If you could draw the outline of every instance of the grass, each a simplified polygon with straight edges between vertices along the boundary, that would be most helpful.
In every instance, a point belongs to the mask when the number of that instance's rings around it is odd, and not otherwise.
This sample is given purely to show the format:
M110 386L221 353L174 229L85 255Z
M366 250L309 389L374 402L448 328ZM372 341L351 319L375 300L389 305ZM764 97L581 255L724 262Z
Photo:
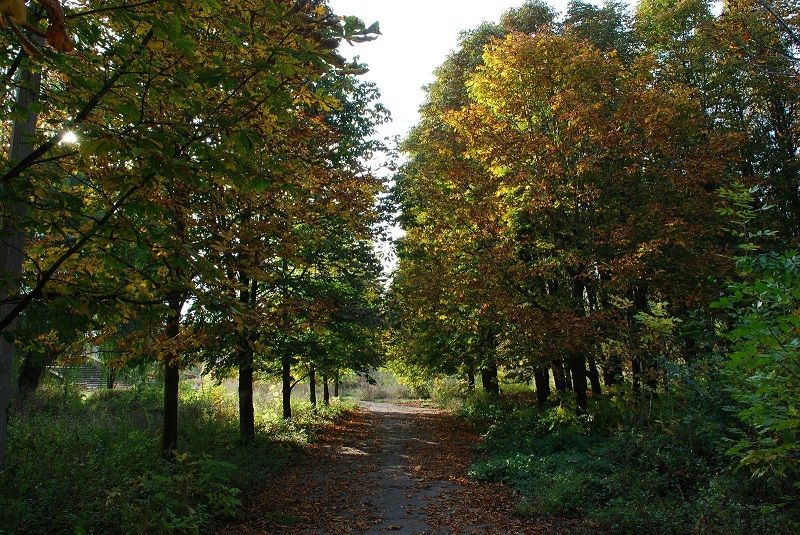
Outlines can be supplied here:
M236 401L221 388L187 389L181 391L179 453L176 463L163 462L159 454L159 430L161 415L161 389L145 387L122 391L103 391L87 396L64 389L44 389L21 411L12 415L7 467L0 475L0 533L198 533L210 531L216 523L236 516L242 494L258 488L271 474L285 466L295 450L312 439L318 429L351 408L338 402L314 414L308 403L298 403L294 408L296 416L291 422L283 422L278 406L261 407L257 415L257 438L252 444L239 444Z
M685 534L693 533L746 534L796 534L800 516L796 494L785 482L754 480L735 470L726 452L730 421L726 414L701 409L678 396L662 398L647 407L647 420L636 414L619 412L608 399L596 401L588 416L576 416L567 403L539 412L531 395L520 393L494 403L478 395L463 399L460 412L486 431L482 454L470 469L470 476L477 480L502 482L514 487L519 497L517 512L524 516L554 515L582 519L588 533L628 534L633 533Z
M396 376L388 370L380 369L372 372L369 379L358 376L352 376L343 378L341 391L343 396L358 401L368 401L375 402L379 401L416 399L419 397L413 388L399 382Z

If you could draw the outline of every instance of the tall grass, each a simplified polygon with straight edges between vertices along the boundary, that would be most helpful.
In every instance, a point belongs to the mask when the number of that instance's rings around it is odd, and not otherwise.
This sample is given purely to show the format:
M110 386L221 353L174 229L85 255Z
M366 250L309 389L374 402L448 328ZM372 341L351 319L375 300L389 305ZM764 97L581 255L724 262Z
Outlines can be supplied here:
M257 437L253 443L239 444L236 400L223 388L205 386L201 389L183 388L180 401L180 452L175 463L162 460L159 454L159 428L162 416L161 390L155 387L143 387L119 391L102 391L88 395L64 388L43 388L11 421L7 468L0 474L0 533L197 533L211 530L215 522L235 516L243 493L255 488L288 462L293 449L311 440L316 429L349 408L338 402L315 413L308 404L297 403L294 420L284 423L277 405L260 406L257 412Z

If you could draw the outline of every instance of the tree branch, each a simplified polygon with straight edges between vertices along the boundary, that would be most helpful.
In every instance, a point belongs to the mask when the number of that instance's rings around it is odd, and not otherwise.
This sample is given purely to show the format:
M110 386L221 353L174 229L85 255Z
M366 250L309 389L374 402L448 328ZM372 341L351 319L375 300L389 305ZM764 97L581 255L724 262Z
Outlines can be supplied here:
M62 253L59 257L47 270L43 271L36 285L28 293L24 294L14 308L4 317L0 319L0 332L7 328L32 301L41 295L44 288L65 262L82 249L117 212L136 192L140 190L151 177L148 176L121 195L105 215L94 224L91 229L78 240L68 249Z
M772 6L765 0L758 0L758 3L772 15L783 29L787 32L793 41L795 45L800 46L800 38L791 28L782 16L776 12Z
M70 127L78 125L85 120L89 115L99 104L102 99L128 71L126 67L122 65L105 83L101 89L97 92L77 115L73 119L66 123L67 127L42 144L29 155L17 164L0 178L0 183L5 184L17 177L28 168L38 163L38 159L53 148L62 138L64 133ZM140 43L139 48L134 57L142 52L154 35L154 30L151 28Z
M124 4L113 6L106 6L106 7L74 12L65 14L65 19L76 18L101 13L125 9L130 9L155 3L156 0L145 0L140 2L132 4Z

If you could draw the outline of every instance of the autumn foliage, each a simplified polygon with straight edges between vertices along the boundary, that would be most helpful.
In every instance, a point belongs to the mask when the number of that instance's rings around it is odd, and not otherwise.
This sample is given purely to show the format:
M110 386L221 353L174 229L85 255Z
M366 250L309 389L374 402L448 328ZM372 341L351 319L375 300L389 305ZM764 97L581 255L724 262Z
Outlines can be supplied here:
M404 142L406 158L393 192L406 234L398 244L400 263L391 288L394 369L438 384L460 375L466 389L474 390L478 374L488 395L496 400L503 389L531 388L541 410L574 410L591 425L617 411L603 433L632 420L648 427L677 416L644 414L672 403L717 413L719 421L738 414L737 431L713 439L733 460L762 479L771 476L777 496L797 482L797 424L787 411L784 384L796 376L796 312L793 286L797 223L797 110L796 5L791 2L726 2L717 12L709 2L642 0L633 12L615 1L602 6L572 1L563 16L535 0L505 14L498 24L486 24L462 34L459 48L438 68L419 122ZM528 436L498 419L497 426L511 434L522 452Z
M165 381L164 454L170 456L177 446L177 398L181 371L193 367L220 379L239 371L243 441L254 438L252 382L283 375L288 390L314 366L332 381L344 370L363 370L380 354L369 329L376 325L380 271L372 246L381 231L377 200L385 186L366 163L384 147L370 136L388 117L375 87L357 78L365 67L345 60L336 50L340 42L372 40L380 31L353 17L338 17L322 2L218 2L214 0L178 2L147 1L130 4L99 2L42 2L28 8L27 26L14 25L29 42L46 33L50 46L33 51L11 28L17 3L5 3L3 111L6 121L1 137L12 149L2 160L4 254L2 327L9 340L18 332L20 343L3 346L2 407L35 391L47 367L77 364L93 354L108 371L110 388L116 374L135 367Z

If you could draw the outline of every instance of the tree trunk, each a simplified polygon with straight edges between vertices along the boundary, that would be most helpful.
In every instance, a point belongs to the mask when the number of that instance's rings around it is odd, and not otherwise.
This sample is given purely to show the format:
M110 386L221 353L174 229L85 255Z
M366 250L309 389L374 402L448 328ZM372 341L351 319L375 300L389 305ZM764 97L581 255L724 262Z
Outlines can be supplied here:
M468 386L468 390L471 392L475 390L476 382L475 374L473 369L469 369L471 370L467 373Z
M563 365L565 379L568 391L574 391L574 378L571 372L571 368L568 362L565 362L561 364Z
M340 377L338 372L337 371L334 381L334 397L337 398L339 397Z
M164 417L162 435L162 455L166 458L173 460L177 447L178 394L179 392L179 377L180 369L177 363L165 364L164 401Z
M496 362L493 361L481 370L481 376L483 389L492 398L499 398L500 392L498 374L498 368Z
M112 391L115 387L116 379L116 369L112 366L108 366L107 385L107 389Z
M623 373L623 369L621 359L619 355L615 353L613 353L608 356L608 361L602 365L603 381L606 386L617 386L622 384L624 378Z
M534 376L536 389L537 403L538 407L541 409L546 407L551 393L549 375L549 370L545 368L545 369L537 371Z
M253 353L251 348L240 356L238 393L239 399L240 433L240 437L243 442L247 442L252 441L255 437L254 409L253 396Z
M576 401L579 412L585 413L588 407L587 388L586 358L583 352L583 347L585 343L580 335L578 336L578 343L571 353L569 364ZM576 273L573 278L572 299L573 310L577 318L586 317L585 289L585 285L579 274Z
M18 225L27 212L26 205L22 200L23 192L28 188L24 180L13 180L4 196L13 191L15 199L2 207L10 216L3 219L0 234L0 279L8 283L0 285L0 318L5 319L12 313L14 306L6 301L18 291L17 281L21 273L24 257L25 233ZM9 152L9 163L13 165L29 156L33 150L31 141L36 132L38 112L34 104L38 98L41 85L41 72L32 70L30 64L20 72L15 100L15 107L23 112L24 117L13 122ZM16 318L0 335L0 470L4 466L8 423L11 402L14 397L14 386L13 375L15 352L14 336L16 329ZM35 44L43 43L41 36L31 36Z
M588 407L586 375L586 361L582 354L574 354L570 360L570 364L576 401L579 412L585 413Z
M558 392L563 393L567 392L571 390L571 382L565 372L565 368L561 360L553 361L553 366L552 366L555 385Z
M633 393L637 395L641 394L641 383L642 371L641 362L639 356L633 356L631 361L632 379L632 385Z
M663 375L656 361L650 356L642 361L647 365L643 370L643 376L650 396L658 396L658 390L659 378Z
M636 395L640 394L642 385L644 371L646 367L640 341L640 334L641 328L638 324L634 314L648 311L647 290L645 286L636 285L632 289L632 294L633 308L630 319L632 329L635 334L634 341L638 347L634 351L634 355L632 359L633 390Z
M285 355L282 359L282 400L283 418L288 420L292 418L291 396L292 390L291 363L291 358Z
M19 395L20 401L24 401L37 390L41 382L41 379L44 374L46 367L43 362L43 356L29 356L22 361L20 368L18 382Z
M309 399L312 407L315 411L317 407L316 384L316 371L315 367L311 364L309 375Z
M326 407L330 405L330 400L329 381L327 375L323 375L323 402Z
M180 371L179 356L173 348L165 357L164 404L164 415L161 447L163 457L173 459L177 448L178 420L178 402ZM180 333L181 314L184 301L182 297L174 296L169 301L170 311L166 329L166 335L171 340L177 338Z
M594 357L588 357L589 371L589 377L591 385L593 397L598 397L602 395L602 389L600 379L600 375Z
M245 331L239 337L238 359L239 363L239 378L238 389L240 436L242 442L251 442L255 437L254 408L253 398L254 352L252 344L252 333ZM240 281L244 286L240 294L240 301L246 309L251 307L257 288L255 280L252 285L246 275L240 274Z
M608 356L606 361L601 363L601 367L603 376L603 381L606 386L617 386L622 384L624 380L622 360L622 356L612 349L611 353ZM600 291L600 305L602 309L606 310L610 308L610 297L608 291ZM607 271L600 269L600 285L602 288L602 282L610 279L610 275Z

